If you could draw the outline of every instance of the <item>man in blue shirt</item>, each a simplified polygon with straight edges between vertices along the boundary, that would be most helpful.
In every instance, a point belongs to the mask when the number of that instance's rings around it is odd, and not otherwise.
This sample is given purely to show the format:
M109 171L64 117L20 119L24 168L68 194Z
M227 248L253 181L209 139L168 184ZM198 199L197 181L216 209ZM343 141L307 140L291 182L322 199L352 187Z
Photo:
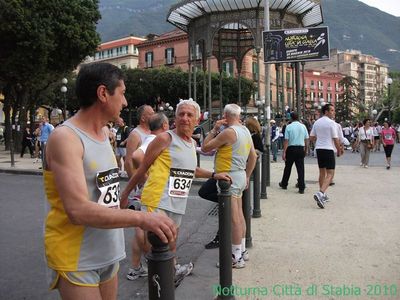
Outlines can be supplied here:
M54 130L54 126L49 123L47 117L43 116L41 120L42 120L42 122L40 128L40 138L41 156L43 164L45 163L45 157L46 153L45 153L47 141L51 132Z
M285 166L283 176L281 181L278 185L283 189L287 189L288 182L290 177L292 165L295 163L298 175L298 183L299 193L303 195L305 187L304 172L304 158L307 152L308 142L309 135L305 125L298 121L298 114L292 111L291 116L292 123L287 126L285 132L283 151L282 158L285 162Z

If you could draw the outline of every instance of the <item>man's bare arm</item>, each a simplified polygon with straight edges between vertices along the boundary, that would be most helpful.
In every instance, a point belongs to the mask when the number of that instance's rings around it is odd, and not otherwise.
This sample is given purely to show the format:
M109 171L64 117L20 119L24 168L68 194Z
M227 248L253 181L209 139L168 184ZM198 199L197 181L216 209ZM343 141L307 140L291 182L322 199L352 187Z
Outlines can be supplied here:
M127 204L127 200L128 196L131 191L145 176L148 170L153 163L163 150L167 148L170 144L171 140L171 136L166 132L158 135L156 137L148 146L145 157L133 176L129 180L128 184L122 193L121 198L121 207L125 208Z
M138 133L134 131L132 131L126 140L126 155L124 165L125 170L128 174L129 177L132 177L135 169L133 163L132 159L132 155L136 149L140 146L141 140L141 139Z

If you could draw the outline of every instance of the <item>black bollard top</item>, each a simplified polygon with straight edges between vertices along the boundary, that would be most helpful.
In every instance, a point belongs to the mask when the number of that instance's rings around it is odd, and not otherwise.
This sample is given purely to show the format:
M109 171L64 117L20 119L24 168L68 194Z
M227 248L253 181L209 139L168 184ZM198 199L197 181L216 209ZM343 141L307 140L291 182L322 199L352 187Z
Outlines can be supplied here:
M161 241L161 239L154 233L149 231L147 234L148 235L148 239L151 245L155 248L162 248L169 244L167 244Z
M231 185L230 181L222 180L218 180L218 184L222 191L226 191L229 190L229 189Z

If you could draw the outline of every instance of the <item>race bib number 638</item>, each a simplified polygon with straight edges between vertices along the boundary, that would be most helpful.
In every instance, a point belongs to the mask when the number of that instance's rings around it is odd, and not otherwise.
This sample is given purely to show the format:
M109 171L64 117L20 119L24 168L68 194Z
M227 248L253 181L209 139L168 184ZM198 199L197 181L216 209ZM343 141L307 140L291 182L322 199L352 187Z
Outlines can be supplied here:
M114 168L109 170L97 173L96 180L97 187L101 194L97 202L100 204L110 208L119 208L120 202L120 188L119 181L118 168Z

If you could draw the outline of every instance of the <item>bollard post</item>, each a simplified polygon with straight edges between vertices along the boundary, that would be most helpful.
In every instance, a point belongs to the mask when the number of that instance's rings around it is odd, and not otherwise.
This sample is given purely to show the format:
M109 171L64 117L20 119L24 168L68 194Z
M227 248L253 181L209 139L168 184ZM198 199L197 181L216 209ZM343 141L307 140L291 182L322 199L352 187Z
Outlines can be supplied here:
M261 217L260 200L261 187L260 186L260 157L258 156L257 158L256 165L253 171L253 176L254 180L253 187L254 188L253 193L254 202L253 207L253 212L252 216L253 218L257 218Z
M246 248L251 248L252 246L251 226L251 213L250 194L251 194L250 187L250 183L249 186L246 190L244 190L242 197L242 206L243 214L245 219L246 227Z
M162 242L156 234L152 232L148 232L148 239L152 247L150 253L146 254L146 258L148 259L148 280L149 300L154 300L158 299L167 300L174 300L175 298L174 291L175 293L174 278L174 260L173 262L174 255L169 250L169 245Z
M219 258L220 291L222 291L226 289L231 290L232 284L232 263L231 246L232 242L231 233L231 195L229 189L231 184L227 181L219 180L218 184L220 191L218 195L219 207L219 229L220 235ZM229 293L225 296L224 293L220 293L217 295L217 299L234 299L234 296Z
M197 162L197 167L200 167L200 153L198 152L196 152Z

